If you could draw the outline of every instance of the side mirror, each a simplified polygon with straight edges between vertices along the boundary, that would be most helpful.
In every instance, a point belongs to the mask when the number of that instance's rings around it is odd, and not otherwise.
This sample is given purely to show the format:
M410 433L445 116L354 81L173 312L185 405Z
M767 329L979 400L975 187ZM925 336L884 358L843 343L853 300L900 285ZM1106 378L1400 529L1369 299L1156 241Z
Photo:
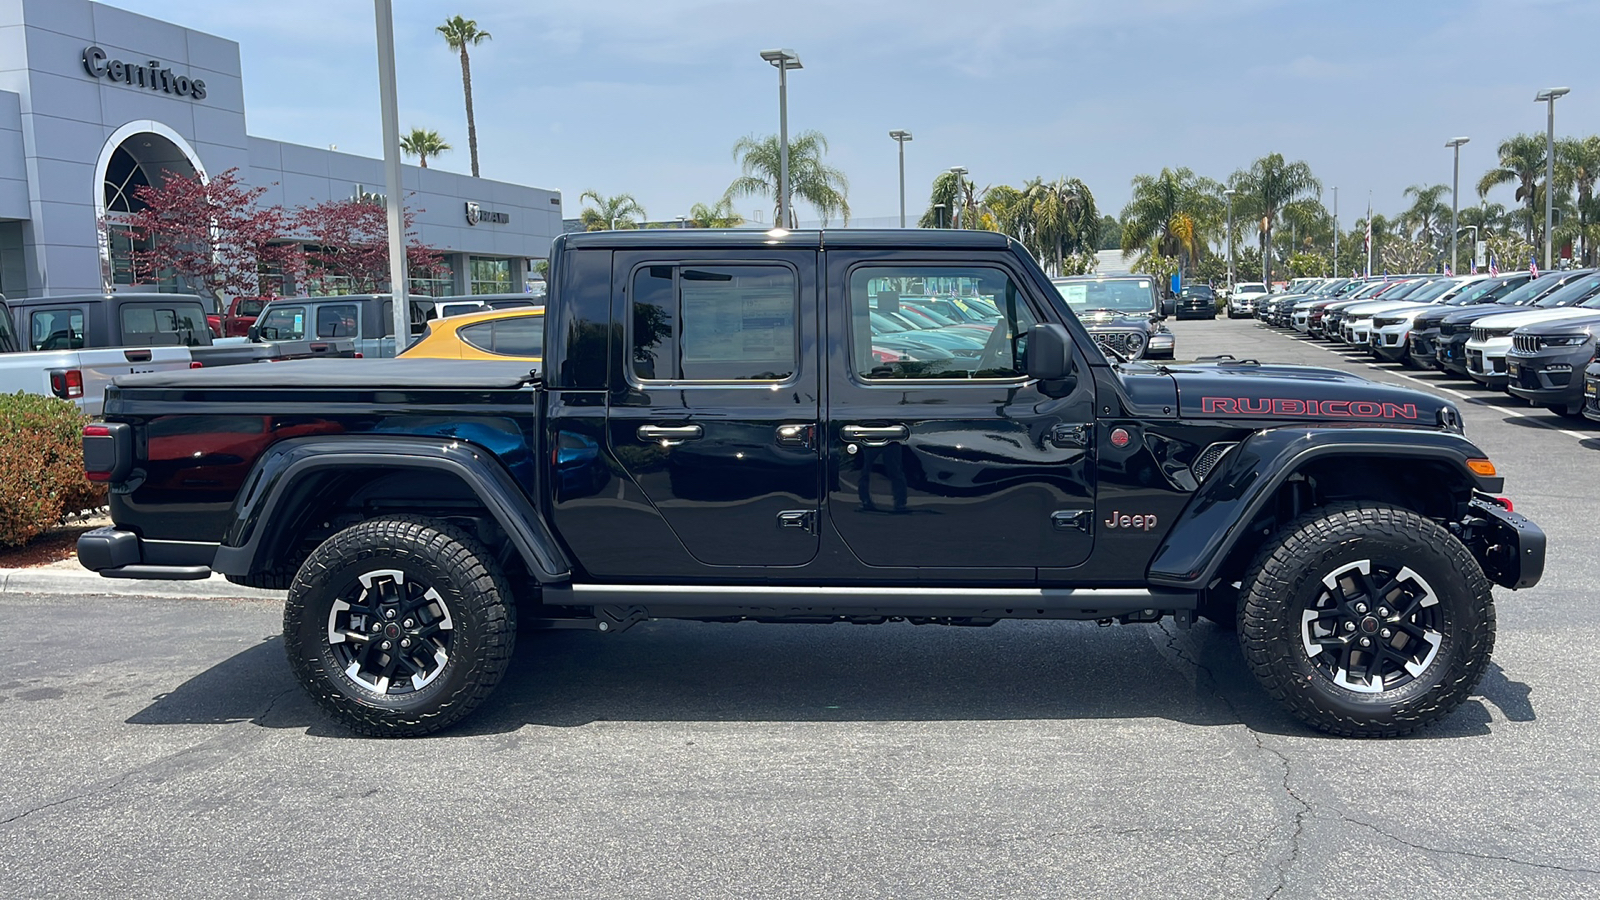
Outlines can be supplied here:
M278 340L278 329L275 327L268 327L263 329L252 329L256 333L252 338L253 341L274 341Z
M1165 318L1176 315L1177 309L1177 299L1170 296L1162 302L1160 318Z
M1035 325L1029 336L1027 352L1027 370L1029 377L1045 382L1059 382L1072 377L1076 372L1070 336L1064 327L1058 324L1046 323Z

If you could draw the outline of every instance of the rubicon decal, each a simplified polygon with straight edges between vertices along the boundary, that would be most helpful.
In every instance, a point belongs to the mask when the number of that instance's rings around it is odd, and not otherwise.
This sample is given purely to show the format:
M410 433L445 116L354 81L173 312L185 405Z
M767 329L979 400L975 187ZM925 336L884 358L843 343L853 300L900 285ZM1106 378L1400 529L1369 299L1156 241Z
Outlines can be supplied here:
M1286 398L1202 397L1201 402L1202 414L1247 416L1266 415L1293 415L1313 417L1340 418L1417 420L1418 416L1416 404L1399 404L1387 402L1339 400L1313 400Z

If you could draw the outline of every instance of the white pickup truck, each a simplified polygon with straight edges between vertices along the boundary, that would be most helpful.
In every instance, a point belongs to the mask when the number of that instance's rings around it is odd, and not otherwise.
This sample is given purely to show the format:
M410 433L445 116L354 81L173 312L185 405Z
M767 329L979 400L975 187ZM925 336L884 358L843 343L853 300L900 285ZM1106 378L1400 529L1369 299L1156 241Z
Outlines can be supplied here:
M0 393L22 392L50 395L74 402L90 415L100 415L105 388L119 375L317 356L353 356L352 342L316 341L253 343L243 338L214 340L206 323L204 307L198 296L178 294L109 294L0 300Z

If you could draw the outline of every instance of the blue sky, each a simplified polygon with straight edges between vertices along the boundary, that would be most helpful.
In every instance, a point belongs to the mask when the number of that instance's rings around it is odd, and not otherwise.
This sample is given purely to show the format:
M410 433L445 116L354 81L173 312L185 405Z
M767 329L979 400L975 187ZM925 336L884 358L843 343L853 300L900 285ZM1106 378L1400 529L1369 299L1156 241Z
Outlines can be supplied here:
M1572 94L1557 103L1557 135L1600 132L1600 85L1588 43L1600 30L1600 4L1589 0L1092 0L964 0L581 0L573 2L395 0L401 126L437 129L456 148L435 163L443 169L469 171L459 63L432 29L451 14L474 18L495 37L472 52L482 175L564 191L565 215L576 215L582 190L634 194L654 219L671 220L697 202L714 202L739 173L729 148L742 135L777 131L776 72L758 58L763 47L793 47L806 67L790 76L790 130L819 129L830 141L829 161L850 177L849 201L856 217L892 217L899 209L894 127L915 133L907 149L908 215L921 214L932 177L953 165L965 165L979 186L1063 175L1083 178L1106 213L1120 213L1133 175L1181 165L1219 179L1270 151L1307 161L1329 189L1338 185L1340 217L1347 227L1364 212L1370 190L1377 212L1398 213L1407 184L1450 181L1449 137L1471 136L1462 153L1463 204L1478 201L1472 185L1493 164L1495 144L1517 131L1544 131L1544 106L1531 100L1541 86L1571 86ZM381 153L371 4L362 0L114 0L113 4L240 42L251 134L377 156ZM738 207L746 215L763 204L745 199ZM1510 206L1509 188L1490 196Z

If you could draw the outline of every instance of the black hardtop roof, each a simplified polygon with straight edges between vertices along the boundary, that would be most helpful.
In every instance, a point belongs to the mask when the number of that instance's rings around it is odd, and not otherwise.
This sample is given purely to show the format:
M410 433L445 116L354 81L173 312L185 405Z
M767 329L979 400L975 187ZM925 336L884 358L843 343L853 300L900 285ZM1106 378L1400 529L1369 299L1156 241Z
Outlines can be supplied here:
M1011 239L997 232L947 229L859 229L768 231L752 229L687 229L663 228L569 233L556 237L557 246L570 248L636 248L759 249L771 247L830 249L921 248L998 249L1007 247Z
M206 299L195 294L171 292L116 292L111 293L67 294L38 297L8 299L7 303L14 307L49 305L64 303L101 302L134 302L139 301L152 302L192 301L204 304Z

